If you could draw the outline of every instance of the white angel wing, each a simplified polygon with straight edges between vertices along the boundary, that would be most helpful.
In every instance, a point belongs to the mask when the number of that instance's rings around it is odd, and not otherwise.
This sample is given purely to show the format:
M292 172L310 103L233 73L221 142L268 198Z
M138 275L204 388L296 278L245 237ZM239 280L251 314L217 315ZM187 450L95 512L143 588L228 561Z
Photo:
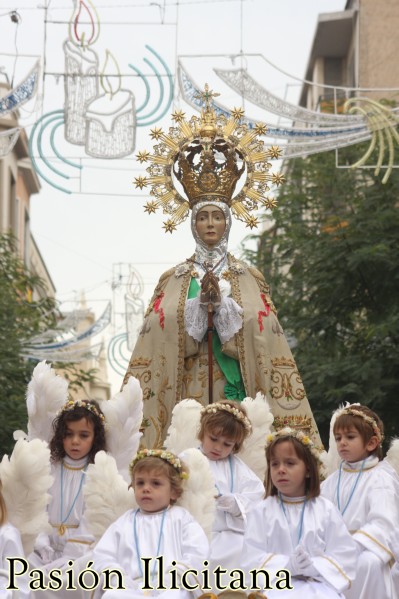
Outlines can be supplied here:
M10 458L5 454L0 465L0 479L2 483L2 491L7 509L9 522L19 529L26 556L33 551L35 539L40 532L51 532L51 528L48 523L47 506L50 496L48 492L54 479L50 474L50 452L45 442L39 439L34 439L30 442L24 439L19 439L16 443Z
M399 476L399 438L394 438L391 442L389 450L387 451L386 460Z
M85 518L89 530L94 537L98 541L106 530L114 521L131 508L136 507L134 496L133 489L129 489L126 482L118 471L115 459L104 451L100 451L96 454L94 464L89 465L86 472L86 479L83 488L83 492L85 504Z
M272 430L274 417L271 411L266 397L259 392L254 399L248 397L243 400L242 404L245 408L249 419L252 425L252 433L244 442L243 447L239 453L239 457L253 470L262 481L265 479L266 470L267 466L265 452L266 437Z
M37 438L49 442L53 434L52 427L52 423L58 410L65 404L68 398L68 382L63 378L55 373L50 364L43 361L38 363L33 371L31 380L28 385L27 392L28 430L28 438L33 439Z
M340 456L339 456L333 431L334 425L336 419L339 415L343 408L352 405L348 402L345 402L345 404L341 404L338 409L334 411L330 422L329 443L329 448L327 454L324 461L324 465L327 471L327 476L338 470L341 460Z
M122 475L126 482L130 483L129 468L129 463L136 454L139 448L139 443L142 435L140 428L142 424L143 414L143 409L142 392L139 381L134 377L130 377L127 382L122 391L109 400L101 403L101 408L105 416L107 449L116 461L119 473Z
M178 499L177 504L187 509L202 527L210 540L212 532L212 527L215 516L216 505L215 498L216 493L214 478L210 468L208 459L203 455L201 451L195 448L189 448L179 455L183 462L188 467L189 473L189 477L183 483L183 495Z
M183 399L173 407L171 423L168 430L164 445L170 451L176 454L179 454L186 449L199 446L199 442L197 436L199 428L200 416L202 405L197 401L193 399Z

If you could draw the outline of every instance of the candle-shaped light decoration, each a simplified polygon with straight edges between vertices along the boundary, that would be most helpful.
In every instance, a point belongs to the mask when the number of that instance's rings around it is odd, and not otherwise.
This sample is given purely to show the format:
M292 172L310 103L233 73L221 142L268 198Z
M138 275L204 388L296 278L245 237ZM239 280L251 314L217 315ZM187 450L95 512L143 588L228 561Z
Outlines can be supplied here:
M76 14L72 15L69 25L69 38L63 45L65 57L65 105L64 109L65 127L65 137L70 143L84 145L85 141L85 127L86 121L85 116L86 104L98 95L98 56L90 47L97 40L99 33L98 17L95 24L93 16L95 10L90 0L80 0L78 5ZM86 4L90 4L92 11Z
M135 149L136 122L134 97L131 91L121 88L121 78L118 66L112 54L107 49L104 69L99 81L105 93L88 103L86 107L86 153L93 157L104 158L120 158L131 154ZM116 77L105 74L114 68Z

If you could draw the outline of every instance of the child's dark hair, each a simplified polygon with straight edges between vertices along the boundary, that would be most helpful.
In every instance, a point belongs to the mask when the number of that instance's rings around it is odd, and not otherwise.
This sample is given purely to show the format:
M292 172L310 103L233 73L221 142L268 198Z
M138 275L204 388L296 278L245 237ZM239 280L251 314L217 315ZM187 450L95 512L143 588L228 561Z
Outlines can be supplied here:
M384 426L382 421L376 413L366 406L354 404L343 409L334 422L333 431L334 435L340 431L346 431L353 427L359 432L365 447L374 435L379 441L375 449L369 452L369 455L376 455L380 460L384 459L381 444L384 438Z
M314 498L320 495L320 480L319 463L317 459L311 451L310 444L307 446L293 435L277 436L266 446L267 472L265 483L265 497L278 495L278 490L273 483L271 477L271 472L270 463L274 456L274 452L277 445L283 442L287 442L291 443L299 460L303 461L306 467L305 490L305 494L308 499Z
M153 471L157 474L164 475L168 478L172 490L176 496L176 499L171 499L170 503L173 505L183 492L183 480L179 471L174 466L164 459L154 456L150 456L140 459L131 469L131 478L132 480L131 485L134 489L135 483L135 477L142 472L146 472ZM182 464L185 473L187 473L187 467Z
M215 434L224 436L235 441L233 452L234 454L241 450L244 441L251 432L251 425L247 417L246 409L238 402L227 400L222 400L218 402L207 406L202 411L198 436L199 441L203 441L205 432L209 432Z
M97 452L106 449L105 429L104 422L104 416L98 404L95 400L81 400L77 401L69 400L54 420L52 424L54 434L49 444L52 462L60 461L65 457L66 453L64 449L63 443L67 433L68 423L78 421L84 418L93 424L94 432L93 444L88 455L88 463L94 463L94 458Z

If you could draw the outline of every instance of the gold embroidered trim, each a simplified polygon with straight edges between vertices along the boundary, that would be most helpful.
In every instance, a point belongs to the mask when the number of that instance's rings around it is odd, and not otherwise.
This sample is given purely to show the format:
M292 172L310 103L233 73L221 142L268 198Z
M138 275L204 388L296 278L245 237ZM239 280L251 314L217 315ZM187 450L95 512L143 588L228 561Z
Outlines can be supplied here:
M184 315L185 304L186 302L188 290L191 278L191 272L187 272L182 278L182 285L178 304L177 313L178 337L178 349L177 372L176 387L175 392L176 404L182 399L181 396L183 377L184 363L184 346L185 338Z
M60 526L64 526L65 529L70 529L68 528L75 529L79 527L79 524L61 524L50 523L50 524L53 528L57 528L57 530Z
M93 542L91 541L85 541L77 539L70 538L69 540L68 538L66 542L70 542L87 545L89 546L93 544Z
M353 473L359 473L361 469L360 467L358 470L346 468L342 468L342 469L344 472ZM368 471L374 468L379 464L377 463L375 464L370 466L366 468L366 467L361 470L365 471Z
M289 505L296 505L303 504L305 500L291 501L285 499L281 499L282 502Z
M372 541L378 546L382 549L395 561L395 557L392 552L376 539L366 532L362 530L358 530L353 534L362 534L368 538Z
M74 467L70 466L63 461L62 464L65 469L73 471L81 471L85 469L86 468L86 464L80 467Z
M243 320L243 325L236 335L240 369L243 380L244 387L246 391L246 393L249 388L245 358L244 334L245 324L245 320ZM240 307L242 307L242 301L238 277L239 277L238 269L234 268L231 268L231 278L230 276L231 292L232 298L237 302ZM229 253L227 254L229 266L232 266L236 261L234 257Z
M275 554L273 553L271 554L270 554L268 558L261 564L261 569L273 558Z
M320 556L325 559L331 563L339 572L349 583L349 588L351 588L351 580L340 567L337 563L330 558L324 555Z

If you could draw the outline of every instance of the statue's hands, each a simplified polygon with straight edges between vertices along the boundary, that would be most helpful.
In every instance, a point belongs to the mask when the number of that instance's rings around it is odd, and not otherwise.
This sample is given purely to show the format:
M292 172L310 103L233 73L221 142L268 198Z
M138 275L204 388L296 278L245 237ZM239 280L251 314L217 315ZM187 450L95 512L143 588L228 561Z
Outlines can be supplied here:
M213 272L206 272L201 282L200 303L204 305L208 305L211 303L216 308L220 305L221 299L221 294L219 286L218 279Z

